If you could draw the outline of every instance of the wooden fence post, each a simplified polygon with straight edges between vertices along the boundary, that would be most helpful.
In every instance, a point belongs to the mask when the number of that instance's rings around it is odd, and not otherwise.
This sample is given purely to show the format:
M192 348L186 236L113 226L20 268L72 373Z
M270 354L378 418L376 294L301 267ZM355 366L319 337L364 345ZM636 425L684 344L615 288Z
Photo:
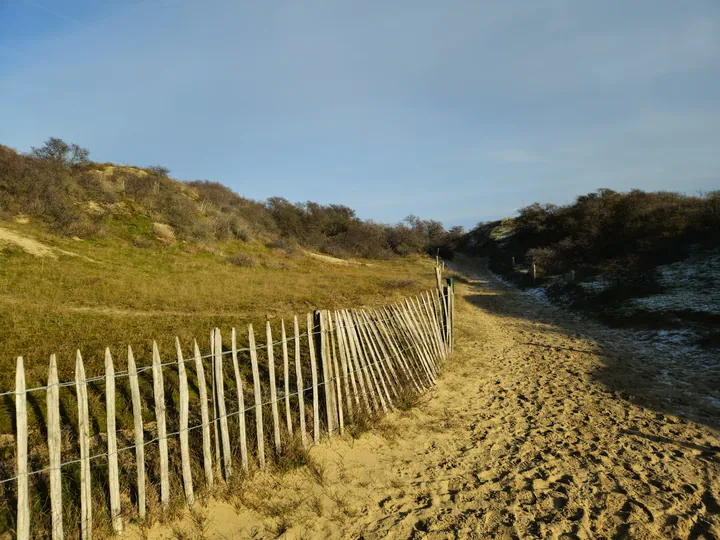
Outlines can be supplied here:
M296 385L298 396L299 419L301 436L301 440L304 448L308 445L306 428L304 396L304 391L301 367L301 353L300 334L298 320L297 316L294 316L294 355L296 374Z
M439 375L439 369L437 360L438 356L434 346L429 328L423 318L422 313L418 306L413 299L405 299L408 310L408 312L416 328L421 340L426 353L428 364L435 378Z
M417 314L424 328L427 337L428 343L433 351L433 358L436 370L439 372L439 368L440 362L443 356L443 352L442 348L437 340L437 336L433 325L432 318L426 306L424 297L420 296L413 299L414 306Z
M432 334L432 338L438 351L439 356L438 361L442 360L446 357L446 352L442 341L437 319L434 313L434 310L429 299L429 293L426 292L421 295L422 301L422 306L426 315L429 326Z
M281 320L281 335L283 359L284 391L285 396L284 397L286 413L286 422L289 437L292 437L292 421L290 399L290 389L289 380L290 376L289 371L289 360L287 339L285 326L284 324L284 320Z
M409 369L404 357L400 351L401 344L396 344L395 340L391 335L382 318L384 315L387 319L386 313L375 311L374 314L376 318L376 325L391 350L396 362L404 372L409 381L411 381L418 392L422 391L423 388L419 385L413 371Z
M421 357L422 363L434 383L434 375L429 358L429 354L426 347L411 311L409 310L407 301L399 304L399 309L405 319L406 323L411 335L411 338Z
M204 469L207 487L212 488L214 484L212 461L210 426L210 418L208 406L207 388L203 362L197 342L193 340L193 348L196 371L198 382L201 411L202 430L203 460Z
M449 353L445 343L443 339L442 332L440 309L437 295L433 295L432 292L427 292L427 297L428 309L432 316L433 323L436 329L438 342L443 353L443 359L446 359Z
M388 315L388 320L394 321L394 325L389 327L397 334L399 352L404 358L409 371L416 377L422 390L426 390L430 386L432 386L432 381L426 381L428 375L424 370L417 344L414 343L414 339L410 333L396 305L388 308L384 308L384 312Z
M336 337L337 341L345 390L345 397L348 414L352 415L353 411L352 399L350 393L350 380L349 382L350 373L348 367L348 357L349 353L346 352L344 337L343 338L342 321L337 311L335 311L335 319ZM353 377L352 381L354 392L356 402L359 404L354 377Z
M430 366L436 376L438 373L437 361L438 353L435 347L428 327L418 306L413 299L406 299L406 304L410 315L417 327L418 333L421 338L428 355Z
M364 362L357 334L357 328L350 315L349 310L343 310L342 312L345 319L345 328L352 353L352 358L355 363L354 367L357 374L357 378L360 383L360 390L363 396L369 412L374 412L380 409L380 405L375 394L375 390Z
M160 462L161 502L164 509L167 509L169 502L169 472L166 419L166 407L164 389L164 383L161 362L157 343L153 340L153 362L152 366L154 393L156 421L157 425Z
M359 353L359 357L365 371L368 377L369 384L374 390L375 394L379 399L383 412L388 413L388 405L385 400L381 386L372 367L373 362L371 361L369 345L363 338L363 330L362 325L354 312L350 312L350 317L356 331L353 334L353 338L357 340L357 349ZM388 400L390 399L383 382L383 387L386 392Z
M364 386L359 386L361 381L359 379L361 375L358 370L356 363L357 362L354 356L354 346L347 330L346 323L343 311L336 311L336 319L338 323L338 335L343 339L341 339L345 353L349 376L355 403L359 411L360 407L360 396L362 395L368 411L372 410L364 390ZM356 381L356 374L359 376Z
M89 460L90 452L89 419L87 385L84 367L80 351L77 350L75 375L78 406L78 432L80 444L81 500L81 540L92 540L92 509L90 464Z
M47 417L48 445L50 469L50 485L52 536L52 540L63 540L64 534L62 516L62 499L61 462L61 447L62 449L59 404L59 385L56 356L52 353L50 360L47 394Z
M109 484L110 506L111 517L113 529L118 534L123 531L123 524L121 514L121 508L119 484L119 474L117 450L116 416L115 383L115 372L111 354L109 348L105 349L105 364L106 420L108 451L108 462Z
M319 405L318 386L318 381L315 346L313 334L314 334L314 324L313 315L309 313L307 315L307 328L311 368L313 399L313 435L314 443L318 444L320 440Z
M279 421L279 413L277 397L276 380L274 357L274 350L271 327L269 320L266 323L266 337L268 360L268 367L270 387L271 408L273 420L274 435L275 449L278 454L281 450L281 443Z
M179 338L177 336L175 340L178 364L178 371L180 402L180 431L179 436L180 442L183 482L187 505L190 509L194 504L194 494L190 463L189 440L188 432L189 422L189 398L187 377L185 363L180 344Z
M215 377L220 429L222 441L222 453L226 480L230 478L232 474L232 458L229 437L229 433L227 415L224 391L224 377L222 351L222 342L221 333L219 328L215 328L214 335Z
M421 321L417 314L412 301L406 297L402 306L406 313L415 331L417 341L425 353L426 361L430 369L433 373L434 376L436 372L433 360L433 353Z
M212 422L214 437L215 461L215 467L218 475L221 475L221 457L220 440L218 422L218 411L216 386L215 367L215 333L213 328L210 333L210 350L211 370L210 372L213 414Z
M346 327L352 350L352 355L356 363L356 368L361 385L361 389L366 401L373 406L368 408L371 413L380 409L375 387L371 378L358 336L358 329L349 311L344 309L343 313L345 318ZM386 409L386 407L383 400L383 409Z
M432 304L436 319L442 345L445 352L445 357L447 357L449 353L449 349L445 340L443 312L441 303L442 301L438 291L434 291L431 295Z
M422 341L419 337L416 329L405 307L404 306L396 307L400 318L407 330L410 338L411 344L415 350L421 367L425 372L431 385L435 385L436 381L435 377L430 367Z
M333 410L333 400L332 396L333 390L333 386L331 366L328 350L328 332L325 315L325 311L315 311L315 319L319 327L319 344L320 358L323 376L323 392L325 399L325 403L327 423L326 427L329 437L333 435L335 428L335 420Z
M454 338L454 303L455 305L454 296L454 290L452 286L448 286L448 302L450 319L449 330L449 348L452 353L453 348Z
M344 417L342 405L341 376L338 363L336 340L332 316L330 311L326 311L328 324L330 340L329 341L331 349L330 353L332 358L333 373L335 396L335 407L337 411L339 424L340 434L344 434Z
M384 361L384 355L381 354L381 345L367 312L362 309L358 311L358 315L363 325L363 329L366 335L368 343L369 343L374 357L377 358L376 363L378 367L378 372L388 389L398 398L397 382L394 370ZM389 396L387 400L391 401Z
M134 424L134 436L137 478L138 506L139 519L144 520L146 515L145 478L144 437L142 415L142 409L137 370L131 346L128 346L128 375L131 392Z
M248 327L250 353L251 359L254 388L254 395L256 419L256 435L257 441L259 466L261 470L265 470L266 464L264 442L264 438L262 412L262 401L260 380L254 333L252 323Z
M232 328L231 339L232 355L232 359L238 397L238 418L240 434L241 456L241 464L244 471L248 472L248 455L246 429L245 406L243 384L239 368L237 353L237 341L235 328Z
M355 312L355 320L359 330L361 340L364 342L368 364L374 379L379 381L382 388L379 392L382 397L384 392L385 403L385 407L392 409L393 405L388 387L389 381L386 382L386 374L383 373L383 367L379 356L367 329L367 325L363 319L361 310L359 310Z
M441 314L441 318L443 322L443 328L445 332L447 323L447 312L448 314L447 306L444 299L442 277L440 269L436 267L436 281L437 293L441 299L442 307Z
M330 408L333 426L333 433L338 431L339 422L338 401L338 395L336 391L336 370L333 362L334 360L332 348L332 324L329 310L321 311L324 328L323 338L324 344L324 353L327 359L329 376L328 382L330 387L328 391L330 399Z
M444 285L441 293L441 297L443 308L445 315L445 339L448 346L448 350L451 350L451 330L452 326L451 315L449 292L449 286Z
M373 337L382 354L385 359L385 364L391 375L394 387L394 392L397 398L398 394L397 387L399 387L401 383L394 366L390 355L380 335L375 321L371 317L370 313L363 311L363 316L369 331Z
M17 517L16 536L18 540L30 540L30 507L28 481L28 438L26 385L23 358L17 356L16 373L15 402L17 441ZM84 488L84 483L80 486Z

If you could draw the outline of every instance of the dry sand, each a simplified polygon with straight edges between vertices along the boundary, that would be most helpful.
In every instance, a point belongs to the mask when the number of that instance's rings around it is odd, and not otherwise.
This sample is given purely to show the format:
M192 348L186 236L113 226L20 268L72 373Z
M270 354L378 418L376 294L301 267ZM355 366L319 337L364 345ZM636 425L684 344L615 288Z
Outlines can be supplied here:
M88 257L84 256L55 247L48 246L31 237L18 234L6 228L0 227L0 247L10 244L19 248L27 253L36 257L47 257L55 259L58 257L58 253L69 256L82 258L90 262L97 263L97 261ZM20 223L26 223L26 221L17 221Z
M324 470L322 478L304 469L285 475L257 474L246 481L235 503L204 502L194 523L191 517L147 531L148 538L197 538L205 526L207 539L273 538L284 532L287 538L715 538L720 537L720 448L718 441L718 415L693 409L692 403L680 402L668 386L664 401L646 384L647 361L632 354L623 355L603 342L608 333L595 340L587 326L499 285L480 269L478 278L457 284L456 348L436 388L415 410L389 415L374 432L354 440L338 438L312 449L311 455Z

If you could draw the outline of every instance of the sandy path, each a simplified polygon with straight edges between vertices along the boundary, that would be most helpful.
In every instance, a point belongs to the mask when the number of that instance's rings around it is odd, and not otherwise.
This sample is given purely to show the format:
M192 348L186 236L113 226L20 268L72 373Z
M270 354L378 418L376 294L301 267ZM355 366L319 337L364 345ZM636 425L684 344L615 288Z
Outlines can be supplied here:
M661 405L649 406L633 393L633 381L643 373L634 357L621 358L570 320L510 290L491 285L482 277L458 284L456 348L433 395L414 410L389 416L373 434L367 434L354 441L337 439L313 449L311 454L324 471L321 476L302 470L283 476L257 474L246 482L235 505L211 502L201 512L210 538L270 538L286 531L287 538L339 537L362 538L712 538L720 537L720 446L712 419L700 425L681 418ZM197 536L187 518L175 530L155 528L149 537L168 538ZM627 366L627 376L616 373L613 379L606 376L608 366ZM620 391L612 387L612 380L625 383Z

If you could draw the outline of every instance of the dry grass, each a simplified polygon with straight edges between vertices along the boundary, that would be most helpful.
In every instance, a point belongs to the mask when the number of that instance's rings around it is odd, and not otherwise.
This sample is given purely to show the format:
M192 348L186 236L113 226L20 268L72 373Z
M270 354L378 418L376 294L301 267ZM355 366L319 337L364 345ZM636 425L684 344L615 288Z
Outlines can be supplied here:
M253 256L242 252L238 252L226 259L228 263L229 263L235 266L246 268L255 268L259 266L257 259Z
M292 268L288 268L286 255L259 243L229 242L216 246L216 253L203 252L188 244L153 249L139 248L111 239L79 242L43 233L40 229L10 223L1 225L55 247L94 259L96 264L81 257L37 258L17 250L0 250L0 339L4 345L0 365L0 389L12 388L14 380L13 366L17 355L24 356L29 386L39 385L46 380L49 354L57 353L61 380L73 380L75 349L82 350L88 376L101 374L105 346L122 359L129 343L140 363L147 363L153 340L157 340L162 354L174 354L174 339L177 335L188 350L195 338L201 347L207 348L210 328L217 326L229 334L230 327L245 328L248 323L263 320L267 314L274 318L301 315L316 308L335 308L385 304L433 287L431 264L427 259L409 258L386 261L373 261L372 266L335 266L301 255L294 258ZM257 259L262 266L253 269L235 267L225 262L227 255L240 252ZM387 281L412 279L415 285L398 289L387 286Z
M17 250L0 251L0 338L5 345L0 368L0 391L13 389L15 356L24 356L29 388L46 384L48 355L58 354L60 381L74 380L74 350L81 349L88 378L103 374L103 352L106 346L112 351L117 371L125 370L127 344L132 345L138 365L150 364L152 341L157 340L163 361L175 359L174 340L177 335L187 356L195 338L204 354L209 350L209 329L219 326L227 347L231 327L238 328L238 346L247 346L247 323L253 323L259 344L263 344L265 317L269 315L275 339L279 338L280 317L285 319L288 334L292 336L292 314L298 314L303 322L305 313L314 309L384 305L434 286L431 260L412 258L354 266L330 265L300 254L292 257L293 269L280 269L288 260L286 253L257 242L245 244L235 240L215 246L215 252L205 252L179 242L173 247L154 248L134 247L113 240L83 241L63 240L28 226L1 224L54 247L80 256L60 255L57 259L39 258ZM208 495L229 498L247 507L259 506L276 521L276 533L284 530L283 518L301 503L320 515L323 511L322 499L272 503L272 489L249 496L243 492L244 475L236 473L229 484L204 493L201 455L191 457L197 499ZM287 438L280 453L270 451L268 457L273 472L283 473L299 469L320 487L326 483L326 472L297 441ZM44 392L28 394L32 470L47 464ZM148 490L148 525L158 520L170 520L184 508L179 460L171 459L171 512L162 512L156 490ZM61 388L60 397L64 430L63 462L77 458L77 408L73 388ZM111 534L108 511L106 461L93 461L95 530ZM100 435L105 430L103 381L89 384L92 441L91 454L104 452L106 442ZM118 383L118 427L121 447L132 444L132 414L125 380ZM34 531L47 530L47 489L43 475L32 476ZM165 392L168 397L168 431L177 431L178 380L176 371L169 368L165 372ZM140 375L141 396L147 407L146 437L156 436L152 410L152 381L150 371ZM120 454L122 493L136 493L133 451ZM14 445L11 436L0 447L0 475L13 476ZM0 433L12 434L14 407L12 399L0 400ZM348 422L347 431L352 438L372 428L375 418L363 413ZM77 498L79 467L63 467L68 502ZM261 262L258 268L233 267L226 262L227 254L241 251ZM177 537L203 538L203 513L199 509L193 516L192 530L176 530ZM146 466L151 483L159 478L158 452L150 445L146 451ZM0 529L12 527L14 499L0 505ZM70 524L77 523L77 506L68 503L64 510L68 534L78 533ZM252 418L248 416L251 471L255 468L252 452L255 443ZM136 520L136 504L128 500L123 503L128 521ZM236 398L233 379L225 390L229 404ZM191 432L191 448L200 448L200 430ZM389 287L387 281L412 280L413 286ZM169 439L171 457L179 455L176 438ZM199 423L198 410L192 409L191 426ZM267 366L266 351L259 351L261 365ZM244 377L250 359L240 358ZM191 400L197 399L197 390L191 387ZM307 357L306 342L302 342L303 358ZM246 396L246 407L251 401L251 390ZM271 417L268 410L263 413L267 423ZM238 429L235 421L230 424L231 432Z

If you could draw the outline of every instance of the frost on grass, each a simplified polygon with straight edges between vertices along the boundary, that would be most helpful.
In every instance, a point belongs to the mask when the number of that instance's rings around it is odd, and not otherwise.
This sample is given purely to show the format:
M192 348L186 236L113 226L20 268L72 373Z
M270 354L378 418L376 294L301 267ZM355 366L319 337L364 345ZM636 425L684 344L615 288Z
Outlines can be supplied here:
M632 299L629 306L651 311L668 311L685 310L708 313L720 313L720 249L696 253L682 261L658 267L661 285L666 289L665 293L644 298Z
M597 293L602 292L610 288L611 288L612 284L609 280L600 279L593 281L583 281L578 284L585 290L589 292L593 292Z
M538 301L549 306L551 303L547 296L546 289L542 287L536 287L538 288L533 288L522 291L522 295L530 296L534 298Z

